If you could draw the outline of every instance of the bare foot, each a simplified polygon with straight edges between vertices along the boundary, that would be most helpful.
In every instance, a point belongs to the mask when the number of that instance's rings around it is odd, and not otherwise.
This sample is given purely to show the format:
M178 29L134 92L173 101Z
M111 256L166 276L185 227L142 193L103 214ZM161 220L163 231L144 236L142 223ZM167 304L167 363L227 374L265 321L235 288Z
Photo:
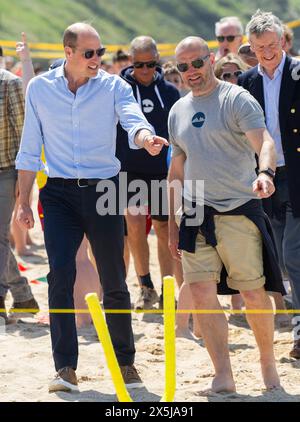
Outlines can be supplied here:
M234 381L231 374L221 374L219 375L215 375L214 380L213 378L211 390L216 393L229 393L236 392L236 389Z
M261 362L261 364L263 380L265 384L267 390L273 390L279 387L280 387L280 380L277 371L276 367L275 362L263 364L265 363Z
M50 321L49 314L45 315L46 314L40 314L42 315L38 315L36 318L38 324L42 324L49 325L50 323Z
M188 328L184 328L176 327L175 334L177 338L187 338L185 339L195 340L195 338L193 334Z

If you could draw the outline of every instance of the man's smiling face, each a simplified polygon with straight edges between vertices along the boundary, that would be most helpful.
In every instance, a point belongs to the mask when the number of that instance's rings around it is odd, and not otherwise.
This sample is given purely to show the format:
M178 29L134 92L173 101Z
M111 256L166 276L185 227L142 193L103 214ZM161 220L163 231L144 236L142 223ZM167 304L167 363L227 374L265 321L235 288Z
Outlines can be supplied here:
M250 36L250 43L252 51L254 51L257 58L260 64L267 72L272 73L277 68L281 61L283 52L282 49L283 43L283 39L274 31L267 31L259 36L252 34Z

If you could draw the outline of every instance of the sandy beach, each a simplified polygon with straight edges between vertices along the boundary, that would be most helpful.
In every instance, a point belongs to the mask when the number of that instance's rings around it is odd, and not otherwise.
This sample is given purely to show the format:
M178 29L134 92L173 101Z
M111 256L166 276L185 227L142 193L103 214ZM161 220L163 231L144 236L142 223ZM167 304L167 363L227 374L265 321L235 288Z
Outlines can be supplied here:
M77 372L79 383L80 393L76 394L59 393L55 394L48 394L48 383L55 374L51 353L49 326L47 322L43 324L43 315L47 317L47 283L42 280L30 284L41 309L39 316L20 319L6 327L6 333L0 334L0 402L113 402L117 400L113 384L105 361L102 347L98 340L94 327L78 329L79 343L79 360ZM293 337L292 332L275 332L275 347L276 359L283 389L271 392L264 391L258 359L258 352L253 335L247 324L244 316L233 316L229 322L229 348L237 390L235 394L211 394L205 390L210 386L213 375L213 369L202 340L195 341L182 338L176 339L177 383L175 402L210 402L267 401L271 402L290 401L300 401L300 385L299 381L300 361L289 358ZM165 386L165 366L163 318L160 314L133 314L133 325L136 348L136 365L146 386L131 393L133 400L139 402L156 402L160 400ZM31 235L36 245L33 249L35 256L16 259L27 269L22 272L31 281L45 277L48 271L47 257L43 243L43 234L36 214L36 223ZM151 274L159 291L160 279L156 250L156 237L150 233L149 238L151 250ZM133 304L138 292L138 285L133 266L131 262L127 280ZM227 299L222 298L222 302L228 309ZM6 308L12 303L9 295ZM33 209L36 210L36 198Z

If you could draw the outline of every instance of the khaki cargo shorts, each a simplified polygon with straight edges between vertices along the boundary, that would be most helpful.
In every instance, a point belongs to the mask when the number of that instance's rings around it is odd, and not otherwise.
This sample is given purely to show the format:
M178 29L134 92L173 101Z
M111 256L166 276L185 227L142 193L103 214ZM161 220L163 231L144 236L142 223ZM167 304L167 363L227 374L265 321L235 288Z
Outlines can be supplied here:
M190 253L182 250L182 263L185 282L190 283L205 281L209 281L220 282L220 274L224 263L228 275L227 283L230 288L241 291L251 290L261 288L265 283L265 278L263 274L262 241L261 233L255 224L245 216L216 215L214 216L217 245L216 247L206 244L204 236L199 232L196 241L196 248L195 253Z

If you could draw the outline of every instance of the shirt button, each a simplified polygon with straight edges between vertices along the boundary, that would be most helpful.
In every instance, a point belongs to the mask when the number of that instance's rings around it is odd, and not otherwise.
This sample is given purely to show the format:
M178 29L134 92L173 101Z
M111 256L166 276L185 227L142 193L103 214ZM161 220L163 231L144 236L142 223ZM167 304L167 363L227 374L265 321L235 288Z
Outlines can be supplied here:
M293 132L296 133L298 132L298 129L293 129Z
M294 114L296 110L293 108L290 110L292 114Z

